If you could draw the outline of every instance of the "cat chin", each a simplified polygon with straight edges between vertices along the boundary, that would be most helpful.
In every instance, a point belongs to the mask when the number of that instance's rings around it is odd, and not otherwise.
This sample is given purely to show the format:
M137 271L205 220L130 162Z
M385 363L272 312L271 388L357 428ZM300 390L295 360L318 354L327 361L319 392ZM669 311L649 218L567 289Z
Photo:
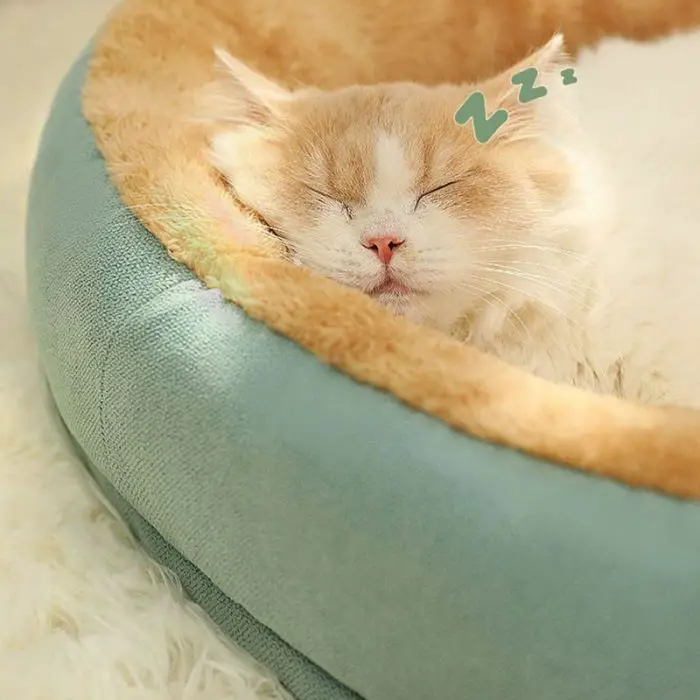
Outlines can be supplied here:
M415 295L407 294L400 295L387 293L387 294L370 295L371 298L395 315L417 323L423 323L425 315L424 311L415 300Z
M409 310L411 305L410 300L410 295L401 295L389 293L369 294L369 296L381 305L398 315L403 315Z
M426 326L450 334L455 323L458 319L461 307L454 304L445 304L445 300L441 298L440 304L432 296L424 294L386 295L371 296L375 301L395 315L418 325Z

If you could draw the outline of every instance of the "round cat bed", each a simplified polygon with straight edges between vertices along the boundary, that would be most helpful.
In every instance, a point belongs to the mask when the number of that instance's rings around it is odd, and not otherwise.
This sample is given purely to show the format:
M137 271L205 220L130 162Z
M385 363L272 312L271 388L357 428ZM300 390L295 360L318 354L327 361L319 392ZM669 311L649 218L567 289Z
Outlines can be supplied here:
M28 223L29 292L43 363L55 404L86 465L151 555L172 569L223 631L273 670L298 700L364 699L593 700L686 700L700 696L700 510L697 505L568 469L472 437L320 362L314 355L229 303L174 260L120 201L81 109L80 96L87 65L83 56L64 81L44 133L33 178Z

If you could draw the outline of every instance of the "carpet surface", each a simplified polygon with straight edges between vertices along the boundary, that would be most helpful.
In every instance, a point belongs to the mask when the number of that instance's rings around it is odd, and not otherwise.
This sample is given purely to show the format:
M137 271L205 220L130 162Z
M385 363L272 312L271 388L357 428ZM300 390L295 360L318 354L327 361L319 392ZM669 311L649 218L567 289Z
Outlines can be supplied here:
M58 82L113 3L109 0L3 0L0 4L0 150L3 156L0 166L0 620L0 697L27 700L280 700L286 697L274 680L249 657L220 638L200 611L187 601L169 575L146 558L92 486L52 412L39 371L24 295L24 219L28 178L41 129Z

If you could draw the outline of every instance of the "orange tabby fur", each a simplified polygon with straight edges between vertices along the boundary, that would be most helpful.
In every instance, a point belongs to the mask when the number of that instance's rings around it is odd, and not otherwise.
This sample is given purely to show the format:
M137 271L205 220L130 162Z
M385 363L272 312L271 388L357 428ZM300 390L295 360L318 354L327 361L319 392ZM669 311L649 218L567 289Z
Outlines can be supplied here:
M700 497L700 413L682 410L644 407L547 383L443 335L395 317L361 293L289 265L263 246L258 223L234 204L207 164L206 147L211 128L189 119L202 85L214 79L212 46L221 45L246 62L290 86L306 83L329 87L360 82L411 80L433 83L473 79L506 67L562 28L572 49L608 33L644 38L700 22L700 4L689 0L596 0L490 0L486 3L457 0L423 4L300 0L282 5L261 0L128 0L114 13L96 44L84 95L84 109L116 186L124 200L173 255L211 285L218 286L250 314L356 379L388 390L408 404L440 418L465 432L598 474L684 496ZM167 222L169 214L192 214L192 224L184 229Z
M548 289L572 290L583 272L577 249L602 227L588 191L600 184L597 175L581 174L558 149L535 138L543 132L577 148L581 161L586 150L568 107L572 93L561 85L560 70L566 63L559 36L527 60L539 70L538 84L548 86L548 100L520 104L509 70L479 84L428 86L412 83L390 83L325 90L286 91L224 52L217 51L224 75L211 92L217 98L212 118L224 127L212 140L212 161L238 198L261 216L284 241L294 261L349 286L358 288L408 319L466 338L484 350L483 340L494 342L503 324L503 310L517 302L517 317L536 306L549 338L565 311L556 298L538 305L538 288L518 292L510 276L491 272L511 262L523 248L498 249L496 241L538 246L536 256L529 250L535 270L549 269ZM505 108L510 117L487 144L477 142L471 129L455 127L454 109L475 86L485 93L490 109ZM391 268L392 279L387 289L386 268L360 242L385 232L404 240ZM510 316L516 354L524 354L520 327ZM467 325L458 322L468 316L479 316ZM413 291L402 295L400 284Z

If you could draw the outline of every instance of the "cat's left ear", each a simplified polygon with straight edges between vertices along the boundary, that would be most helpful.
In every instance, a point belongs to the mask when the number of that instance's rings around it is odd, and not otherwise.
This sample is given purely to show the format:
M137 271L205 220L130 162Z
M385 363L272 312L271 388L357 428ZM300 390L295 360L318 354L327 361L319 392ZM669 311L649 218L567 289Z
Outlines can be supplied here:
M567 87L577 80L564 47L564 37L557 33L546 44L508 70L485 82L482 87L488 110L503 109L508 112L508 120L496 134L496 138L514 140L542 134L547 130L556 130L572 123L573 105L571 98L575 92L575 87Z
M222 48L218 48L214 51L216 58L216 66L219 74L218 79L210 88L208 96L208 110L210 120L231 125L250 126L263 126L273 121L283 103L289 100L292 95L289 91L246 65Z

